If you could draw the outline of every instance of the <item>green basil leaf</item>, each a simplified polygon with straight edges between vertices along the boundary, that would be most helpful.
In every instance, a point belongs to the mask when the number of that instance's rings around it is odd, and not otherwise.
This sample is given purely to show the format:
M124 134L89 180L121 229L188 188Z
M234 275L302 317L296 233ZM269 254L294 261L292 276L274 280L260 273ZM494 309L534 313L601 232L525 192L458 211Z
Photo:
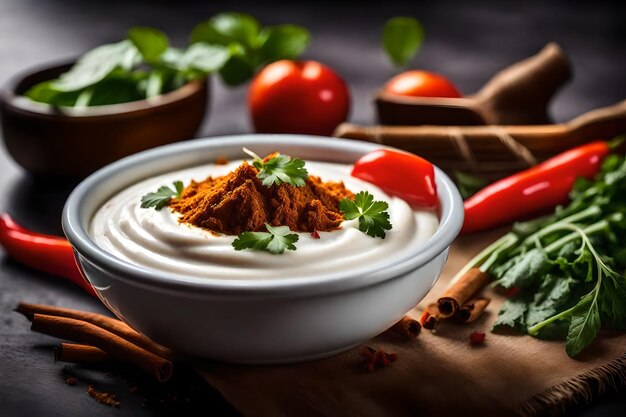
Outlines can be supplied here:
M118 67L129 70L141 61L141 56L137 48L128 39L117 43L100 46L88 52L80 58L76 64L67 72L63 74L56 80L51 83L51 88L61 92L76 91L95 84L105 78Z
M157 96L161 94L163 90L164 78L162 73L157 70L153 70L150 74L147 80L146 88L145 93L146 98L149 98Z
M162 31L148 27L133 27L128 32L127 37L135 46L139 51L145 60L149 62L157 60L169 47L169 41L167 36Z
M186 51L179 48L169 47L159 58L161 64L172 69L177 70L182 70L184 69L181 63L183 59L183 56Z
M121 78L123 77L108 78L92 86L93 92L88 105L92 106L116 104L141 100L145 98L145 92L140 89L138 84L138 80L133 77ZM147 74L142 76L147 77Z
M201 42L226 46L233 42L237 42L247 47L255 47L260 29L260 24L256 19L249 15L241 13L227 12L216 15L208 20L197 25L193 30L191 36L192 43Z
M396 17L388 20L383 30L383 39L382 41L384 50L395 66L405 66L413 58L420 48L424 38L424 29L420 22L413 18L409 17Z
M192 44L195 43L201 42L218 45L227 46L232 40L231 38L219 33L213 26L211 23L211 20L207 20L196 25L191 33L190 40Z
M58 90L51 88L52 81L45 81L34 85L27 90L23 95L34 101L50 104L54 102L56 96L60 94Z
M220 70L219 73L224 83L229 86L237 86L249 80L255 74L255 66L250 62L242 48L239 44L234 43L229 45L230 57L228 60Z
M289 24L273 26L264 28L260 36L264 39L261 49L261 62L267 63L282 59L295 59L302 54L309 44L311 38L309 31L302 27Z
M223 67L230 57L230 50L226 47L218 45L210 45L203 42L192 44L186 51L185 51L180 59L180 64L183 69L195 69L207 74L213 73Z

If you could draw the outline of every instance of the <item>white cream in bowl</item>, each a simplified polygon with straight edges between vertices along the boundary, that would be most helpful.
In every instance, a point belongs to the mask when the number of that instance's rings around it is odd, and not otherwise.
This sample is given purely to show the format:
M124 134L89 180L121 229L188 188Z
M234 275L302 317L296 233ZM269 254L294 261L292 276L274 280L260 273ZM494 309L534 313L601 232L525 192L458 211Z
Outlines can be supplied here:
M375 199L388 202L392 229L387 232L385 239L373 238L357 229L357 220L343 222L339 230L319 233L321 239L315 239L308 233L300 233L296 250L277 255L249 250L235 251L231 244L237 236L217 235L201 228L179 222L179 214L166 207L160 210L140 207L141 197L163 185L171 186L173 181L180 180L186 185L192 180L201 181L210 176L223 176L234 170L241 164L241 160L224 165L204 165L172 172L141 181L117 193L96 212L90 224L89 233L97 244L108 252L126 261L146 268L163 272L169 271L194 277L244 280L304 277L378 264L426 241L434 234L439 224L437 214L431 210L412 209L404 200L390 196L374 185L350 176L351 165L306 161L308 173L321 177L325 181L342 181L351 192L368 191Z

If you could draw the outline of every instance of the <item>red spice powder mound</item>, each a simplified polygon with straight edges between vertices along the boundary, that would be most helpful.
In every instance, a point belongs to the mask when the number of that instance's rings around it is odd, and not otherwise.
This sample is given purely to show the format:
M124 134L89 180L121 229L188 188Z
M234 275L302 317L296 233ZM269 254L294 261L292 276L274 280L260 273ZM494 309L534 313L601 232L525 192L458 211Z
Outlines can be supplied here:
M285 183L268 187L264 186L257 177L258 170L244 161L235 171L220 177L210 177L201 182L192 181L183 191L181 197L172 201L169 207L182 214L180 221L204 228L214 232L230 235L236 235L246 231L265 231L265 222L273 226L288 226L291 230L300 232L327 231L337 229L343 220L343 216L339 208L339 201L345 198L354 198L353 193L344 186L343 182L324 182L318 177L310 175L304 187L296 187Z

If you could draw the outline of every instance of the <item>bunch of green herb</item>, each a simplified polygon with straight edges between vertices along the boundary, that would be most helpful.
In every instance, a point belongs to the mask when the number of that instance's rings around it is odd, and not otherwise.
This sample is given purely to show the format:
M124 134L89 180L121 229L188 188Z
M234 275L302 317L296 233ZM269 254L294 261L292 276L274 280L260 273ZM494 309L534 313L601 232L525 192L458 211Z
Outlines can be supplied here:
M626 161L623 156L611 155L604 162L602 170L594 181L582 179L577 181L571 194L572 201L566 208L557 208L554 214L528 222L516 224L512 230L478 255L459 274L476 265L496 279L495 283L505 288L515 288L518 293L504 304L494 325L494 331L510 328L541 338L557 338L566 340L566 353L572 357L578 354L594 340L602 327L626 329L626 202Z
M190 45L184 50L171 46L168 37L159 30L147 27L134 27L129 30L126 39L116 43L99 46L83 55L70 70L56 79L42 82L31 87L24 95L32 100L57 106L70 106L79 107L123 103L153 97L179 88L191 80L200 79L217 72L227 85L237 85L249 79L259 67L275 60L297 58L308 45L310 36L306 29L293 25L280 25L261 28L260 24L251 16L239 13L221 13L196 27L192 32Z

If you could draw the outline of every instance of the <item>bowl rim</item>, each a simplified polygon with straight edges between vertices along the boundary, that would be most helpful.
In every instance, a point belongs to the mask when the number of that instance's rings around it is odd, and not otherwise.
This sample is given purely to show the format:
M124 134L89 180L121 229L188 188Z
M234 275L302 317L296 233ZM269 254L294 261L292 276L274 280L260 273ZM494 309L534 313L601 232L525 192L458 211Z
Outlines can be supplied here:
M41 64L25 69L11 77L0 89L0 100L2 104L10 107L15 111L34 115L61 118L80 118L80 119L113 117L125 114L140 112L160 107L177 102L200 92L208 87L208 77L190 81L176 89L157 96L129 102L79 108L67 106L60 106L56 107L48 104L35 102L16 92L18 85L23 82L25 78L44 72L71 65L76 61L75 60L61 60L46 64Z
M306 277L244 280L193 277L188 275L157 271L122 260L99 246L92 240L81 219L87 217L90 222L100 205L84 215L84 206L95 190L128 168L149 164L157 166L158 162L176 155L185 155L203 151L219 150L220 147L251 146L255 143L276 146L292 145L310 147L330 151L340 151L364 154L380 148L395 149L390 147L368 142L305 135L273 134L267 135L247 134L241 135L211 137L163 146L129 156L106 166L87 177L72 191L63 209L62 220L63 229L75 252L97 267L110 273L114 278L134 284L167 290L237 294L261 295L291 293L308 294L347 290L376 284L407 273L426 264L446 251L459 233L464 219L463 201L454 183L442 170L435 166L435 175L439 196L440 221L435 234L393 264L382 262L375 269L364 267L338 271Z

